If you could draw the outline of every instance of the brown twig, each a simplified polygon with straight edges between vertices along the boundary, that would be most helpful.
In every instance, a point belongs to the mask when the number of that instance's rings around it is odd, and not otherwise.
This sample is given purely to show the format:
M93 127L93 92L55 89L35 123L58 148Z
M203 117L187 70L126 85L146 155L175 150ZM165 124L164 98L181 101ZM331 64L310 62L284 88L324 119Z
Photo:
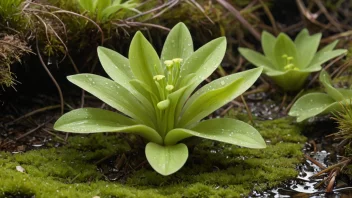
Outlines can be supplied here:
M322 0L314 0L314 1L318 6L319 8L329 21L332 25L336 27L338 31L342 32L343 30L340 26L335 20L329 13L326 9L322 2L320 1Z
M241 95L241 99L245 107L249 118L251 123L254 124L253 117L251 112L248 106L244 97L242 96L244 95Z
M340 56L339 56L331 61L328 65L323 68L326 70L332 66L338 61L344 57L346 55L342 55ZM310 87L318 78L320 74L321 73L316 73L312 79L308 84L307 87Z
M314 159L308 155L304 155L304 157L316 165L322 170L325 170L327 168L319 162Z
M61 107L61 116L64 112L64 100L62 92L60 86L57 82L44 62L42 57L40 53L38 41L38 36L36 36L36 44L37 54L41 63L44 68L55 85L58 91L60 99Z
M101 45L103 45L104 41L104 33L100 26L94 21L91 19L83 15L75 13L76 12L73 12L65 10L60 10L52 12L53 14L60 13L71 14L76 16L81 17L89 21L95 25L101 34Z
M154 12L158 10L163 9L163 8L168 6L176 1L179 1L177 0L170 0L172 1L167 1L167 2L157 7L153 8L152 9L147 11L133 16L126 19L126 21L130 21L131 20L147 14Z
M121 26L123 24L127 26L127 27L132 26L132 27L141 26L152 27L167 31L170 31L171 29L160 25L149 23L141 22L137 22L125 21L119 20L120 23L114 22L111 23L117 26Z
M352 59L350 59L347 61L339 67L339 68L332 72L331 76L335 76L335 78L340 76L346 69L352 65Z
M212 24L215 24L208 15L206 15L205 11L201 5L195 0L186 0L187 3L191 2L192 3L191 6L192 4L196 6L196 8L198 8L204 15Z
M6 124L7 126L10 125L11 125L16 122L23 119L38 113L43 112L48 110L57 109L55 108L60 108L60 105L52 105L54 106L49 106L38 109L37 109L22 116L21 116L14 120Z
M27 136L36 131L47 124L48 123L53 119L53 117L51 118L45 122L37 126L36 128L32 129L24 134L19 136L20 137L15 138L16 142L17 141ZM11 139L10 141L3 143L5 144L0 145L0 147L4 147L5 146L11 142Z
M348 159L343 161L328 167L327 168L312 176L310 177L312 178L322 175L324 173L328 172L336 167L338 167L338 166L347 164L351 162L351 159Z
M285 109L284 112L284 114L287 114L288 110L291 109L291 108L295 102L298 98L298 97L302 96L301 95L304 91L304 89L302 89L293 99L290 103Z
M300 11L301 11L302 15L312 23L321 27L324 29L328 29L329 26L321 23L315 20L316 17L317 19L317 14L313 14L309 11L307 9L302 1L303 0L296 0L296 2Z
M228 111L234 107L233 103L232 105L231 103L229 106L220 113L220 116L224 116Z
M321 43L330 43L332 41L339 39L339 38L348 37L352 35L352 30L348 30L350 31L347 31L337 34L331 36L321 40Z
M276 35L279 34L279 31L277 26L276 23L275 19L272 14L270 10L266 4L261 0L259 0L260 4L262 5L264 10L270 21L270 22L272 25L274 32Z
M237 19L244 27L248 29L251 34L259 41L261 40L261 37L259 32L253 28L251 24L249 24L247 20L243 18L239 11L236 9L230 4L224 0L217 0L217 2L221 4L223 6L234 15Z

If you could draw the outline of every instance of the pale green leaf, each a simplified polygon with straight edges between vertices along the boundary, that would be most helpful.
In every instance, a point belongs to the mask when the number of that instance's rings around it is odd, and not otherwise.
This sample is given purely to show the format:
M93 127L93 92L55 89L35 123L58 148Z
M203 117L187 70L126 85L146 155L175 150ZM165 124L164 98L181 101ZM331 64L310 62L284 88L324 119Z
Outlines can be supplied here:
M332 98L336 101L340 101L344 99L344 97L337 89L332 86L331 79L328 73L324 70L320 71L319 80L323 85L325 89L325 92Z
M189 57L181 67L180 76L180 82L182 82L182 78L186 77L188 74L195 73L196 83L198 83L196 86L198 85L213 73L220 64L225 54L226 48L226 38L222 37L221 38L215 39L206 44L200 48Z
M327 45L321 49L315 54L319 56L323 53L328 52L329 52L333 50L335 48L339 41L337 40L335 40L335 41Z
M94 14L95 10L94 4L93 0L79 0L79 5L85 10L89 12L93 12Z
M292 116L297 117L297 122L300 122L308 118L315 116L324 112L328 107L334 103L335 103L335 100L328 95L324 93L310 93L303 96L296 101L290 110L288 114L288 115Z
M246 58L246 59L254 65L258 67L263 67L265 72L269 72L275 70L276 68L276 66L266 57L261 54L250 49L244 48L240 48L238 49L242 56Z
M150 112L152 121L155 123L156 123L155 116L156 116L155 107L158 101L158 97L150 90L146 84L136 79L134 79L130 81L130 83L134 90L136 90L138 94L138 96L134 95L138 98L138 100L142 102L142 103L149 112Z
M121 1L123 0L113 0L113 4L111 5L116 5L121 4Z
M189 85L189 86L182 95L177 106L176 110L176 114L179 115L184 104L188 98L191 94L201 82L205 80L220 64L225 54L226 48L226 40L223 36L222 38L215 39L200 48L189 57L181 67L180 78L177 85L176 84L176 89L178 89L183 85Z
M111 78L116 82L125 87L129 87L129 81L134 78L132 71L129 65L129 61L127 58L116 52L107 48L102 47L98 47L98 56L101 63L105 71L109 76Z
M338 91L343 95L344 99L351 99L352 97L352 90L350 89L337 88Z
M309 72L309 73L313 72L317 72L321 70L322 69L321 65L316 64L314 65L307 65L309 66L305 68L300 70L300 71L305 72Z
M283 58L283 55L286 55L290 57L293 57L292 63L297 67L301 69L302 67L303 69L302 65L298 65L298 59L296 47L294 43L286 34L282 33L280 33L276 41L274 48L274 52L278 66L279 69L283 70L286 65L287 65L287 61L286 58Z
M68 79L70 81L81 88L92 94L106 103L112 107L133 118L149 126L153 126L151 119L148 117L152 115L146 110L144 106L139 102L131 92L122 86L115 82L111 80L97 75L91 74L76 74L78 75L69 76Z
M165 144L170 145L174 144L183 139L187 138L191 136L195 136L207 139L214 140L227 143L241 146L251 148L265 148L266 146L265 142L262 137L256 129L248 124L244 122L238 120L227 118L218 118L216 119L212 119L201 122L189 129L177 128L173 130L168 133L164 140Z
M123 9L123 6L119 5L110 5L112 6L107 7L103 10L102 11L102 16L104 19L108 19L109 17L118 11L118 10Z
M177 25L173 27L171 31L170 31L164 44L163 49L161 55L161 61L163 62L166 60L171 60L175 58L182 58L184 62L193 52L193 43L191 35L188 29L185 25L184 23L178 23Z
M344 54L347 53L347 50L343 49L337 49L339 50L328 51L320 53L320 51L317 53L316 54L310 64L313 65L320 65L324 63L329 60Z
M184 127L199 121L217 109L226 104L240 95L253 85L262 72L262 68L258 68L234 74L217 79L199 89L197 92L192 95L185 105L183 109L180 121L177 123L177 127L185 128Z
M135 78L145 83L154 93L158 93L157 88L153 79L153 75L165 74L161 66L159 58L156 52L153 47L143 35L141 32L137 32L133 38L131 44L129 51L130 66Z
M153 142L159 143L159 144L163 142L161 136L153 129L144 125L139 125L133 120L120 114L113 112L101 109L91 108L83 108L71 111L65 114L58 119L54 125L54 129L59 131L77 133L91 133L114 132L135 133Z
M130 83L138 92L147 97L148 95L152 96L147 98L150 98L149 100L150 101L154 101L151 98L156 99L158 99L158 96L154 94L150 88L143 82L139 80L135 79L134 79L130 81Z
M298 35L295 40L295 44L297 49L298 57L298 63L301 67L299 68L304 68L308 66L311 61L314 57L314 56L317 51L320 41L321 37L321 33L315 34L311 36L310 36L308 31L307 29L303 29Z
M139 101L145 105L149 112L153 112L154 108L153 110L152 102L146 98L149 95L145 95L137 90L130 83L130 81L135 78L134 77L129 65L129 60L115 51L102 47L98 47L98 56L103 67L107 74L116 82L131 92Z
M188 156L188 149L186 145L181 143L179 144L168 146L164 146L150 142L146 145L145 152L146 156L149 163L155 171L165 176L170 175L176 172L183 167L183 166L187 160Z
M277 68L276 57L275 59L274 49L274 45L276 42L276 38L271 34L265 31L264 30L261 36L261 42L263 50L264 53L266 57L271 63L274 67L272 68ZM248 61L250 57L249 55L248 58L245 56ZM254 64L252 61L251 62Z
M99 12L103 11L103 10L111 5L111 0L96 0L95 4L96 8L98 11Z

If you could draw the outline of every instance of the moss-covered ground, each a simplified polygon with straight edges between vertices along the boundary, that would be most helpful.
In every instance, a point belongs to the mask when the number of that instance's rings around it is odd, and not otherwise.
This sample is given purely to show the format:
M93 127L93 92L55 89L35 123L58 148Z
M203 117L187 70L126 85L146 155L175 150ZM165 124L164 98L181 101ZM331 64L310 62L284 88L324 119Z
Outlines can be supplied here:
M188 141L190 153L189 159L184 167L177 173L167 177L162 176L156 173L147 164L131 172L122 180L108 181L95 163L108 155L120 155L124 152L127 156L132 152L139 152L138 158L145 158L142 147L131 147L127 140L116 135L110 135L98 134L86 136L73 136L69 138L69 144L61 147L45 148L18 154L0 152L0 197L30 197L35 196L36 198L61 197L149 197L239 197L248 195L252 190L261 191L275 186L286 180L293 178L297 175L296 166L302 159L301 145L307 140L304 136L300 135L300 127L293 124L291 119L278 119L280 120L256 122L256 126L268 143L268 148L261 150L254 150L206 140L192 139ZM25 172L16 171L16 165L24 168ZM131 164L134 157L129 157Z

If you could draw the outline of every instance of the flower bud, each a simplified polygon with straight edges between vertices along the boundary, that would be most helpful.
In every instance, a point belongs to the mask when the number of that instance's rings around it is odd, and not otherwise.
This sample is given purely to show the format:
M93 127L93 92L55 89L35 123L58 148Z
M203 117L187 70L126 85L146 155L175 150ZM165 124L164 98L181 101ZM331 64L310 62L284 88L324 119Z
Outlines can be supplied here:
M172 91L174 88L174 86L172 85L167 85L165 89L168 91Z
M184 60L180 58L175 58L171 60L175 63L179 63L178 64L182 62Z
M169 68L170 67L172 67L173 63L173 61L171 60L167 60L165 62L164 60L164 64Z
M170 104L170 100L168 99L161 101L157 104L158 109L162 110L166 110L164 109L168 108L169 104Z
M288 62L289 61L293 60L293 57L289 56L291 57L287 57Z
M164 78L166 77L163 75L157 75L152 78L156 81L159 81L163 79Z

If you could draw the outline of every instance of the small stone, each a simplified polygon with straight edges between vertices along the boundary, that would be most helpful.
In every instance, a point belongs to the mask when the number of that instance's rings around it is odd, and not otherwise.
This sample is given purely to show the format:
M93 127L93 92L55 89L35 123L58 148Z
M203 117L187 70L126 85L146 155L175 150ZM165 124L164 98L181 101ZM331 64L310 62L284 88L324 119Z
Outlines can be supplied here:
M26 172L24 168L21 166L16 166L16 170L20 172L25 173Z

